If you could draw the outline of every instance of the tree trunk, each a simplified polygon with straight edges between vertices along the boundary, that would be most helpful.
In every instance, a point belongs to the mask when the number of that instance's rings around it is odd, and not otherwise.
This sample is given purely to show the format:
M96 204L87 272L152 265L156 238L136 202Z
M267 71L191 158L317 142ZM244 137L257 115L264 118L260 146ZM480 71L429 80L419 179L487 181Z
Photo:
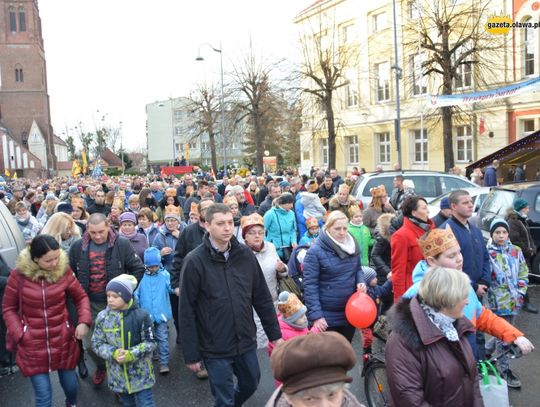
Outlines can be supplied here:
M263 148L260 118L256 111L253 116L254 122L255 139L256 161L257 175L261 175L264 169L263 160Z
M441 107L442 113L443 141L445 173L454 167L453 139L452 136L452 106Z
M336 136L335 125L334 114L332 106L332 99L331 94L325 99L326 117L327 115L328 138L328 168L332 169L336 168Z
M217 163L216 150L215 139L215 135L213 131L213 126L210 126L209 137L209 141L211 156L211 165L212 169L215 171L216 175L218 170Z

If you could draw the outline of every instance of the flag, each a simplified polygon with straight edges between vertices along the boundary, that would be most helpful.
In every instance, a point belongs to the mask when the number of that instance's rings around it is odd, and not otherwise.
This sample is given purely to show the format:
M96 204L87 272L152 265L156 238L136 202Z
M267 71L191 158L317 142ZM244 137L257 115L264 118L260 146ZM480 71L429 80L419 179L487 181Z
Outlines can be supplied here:
M485 119L482 117L480 117L479 122L479 134L482 135L486 130L486 126Z
M189 143L186 143L185 148L185 159L188 160L189 160Z
M87 157L85 147L83 147L82 150L81 154L83 166L82 171L84 176L85 175L86 175L88 163L87 162Z
M101 167L100 160L98 159L94 166L92 173L92 177L94 178L98 178L102 176L102 171Z
M17 173L15 170L12 178L14 179L18 179Z
M215 173L213 167L210 168L210 173L213 179L213 180L217 180L216 179Z
M7 177L10 177L11 175L9 169L6 168L4 172Z
M72 175L75 179L81 172L81 168L79 163L77 159L75 159L74 161L73 159L72 170Z

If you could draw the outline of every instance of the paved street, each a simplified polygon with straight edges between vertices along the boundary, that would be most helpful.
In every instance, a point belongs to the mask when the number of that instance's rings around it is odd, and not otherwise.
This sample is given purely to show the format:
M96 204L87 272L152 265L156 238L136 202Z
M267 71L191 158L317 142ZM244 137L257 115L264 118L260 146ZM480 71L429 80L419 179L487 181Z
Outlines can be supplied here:
M153 391L157 406L212 406L212 399L207 381L199 381L183 367L183 362L180 347L171 343L171 374L166 377L159 377ZM540 333L539 315L524 313L518 318L518 325L536 345L539 350L513 363L515 370L521 377L524 386L521 391L510 390L511 403L515 407L526 407L539 405L537 388L540 375ZM32 388L29 380L24 378L19 374L0 379L0 398L2 407L23 406L28 406L33 404ZM115 402L111 392L105 387L95 390L89 378L81 381L80 399L79 406L85 407L96 406L114 406ZM260 350L259 356L262 372L261 383L257 392L246 405L252 407L264 406L274 388L267 354L265 350ZM365 401L363 394L363 383L358 370L353 372L354 380L350 388L361 400ZM54 373L54 406L63 406L63 395L56 376ZM535 303L540 305L540 286L530 288L531 300ZM354 344L356 350L360 349L358 334Z

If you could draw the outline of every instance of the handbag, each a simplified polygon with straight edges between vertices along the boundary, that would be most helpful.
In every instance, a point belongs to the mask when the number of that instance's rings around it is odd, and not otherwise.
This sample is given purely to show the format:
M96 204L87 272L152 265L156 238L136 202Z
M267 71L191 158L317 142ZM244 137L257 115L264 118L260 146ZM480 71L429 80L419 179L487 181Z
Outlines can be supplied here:
M22 293L24 285L24 277L19 274L21 273L15 272L16 273L14 277L19 281L17 281L18 303L18 311L21 321L21 322L24 327L24 322L22 312ZM6 349L8 352L15 353L17 352L18 343L8 330L6 333Z
M293 293L297 296L300 301L303 301L303 296L302 292L294 280L291 276L287 275L287 276L279 279L278 282L279 292L288 291L289 293Z
M508 392L507 382L503 379L502 379L492 363L488 361L481 361L478 363L481 379L479 383L480 389L485 406L494 407L510 407Z

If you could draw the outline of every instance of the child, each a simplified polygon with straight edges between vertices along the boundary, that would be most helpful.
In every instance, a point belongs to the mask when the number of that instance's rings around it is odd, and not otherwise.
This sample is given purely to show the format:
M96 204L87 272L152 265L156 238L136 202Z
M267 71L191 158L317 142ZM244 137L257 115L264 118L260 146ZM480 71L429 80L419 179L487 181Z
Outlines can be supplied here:
M490 231L492 241L488 246L491 270L491 283L487 295L490 309L497 315L514 325L516 316L519 312L523 304L523 299L527 291L529 270L521 249L510 242L508 238L509 232L509 225L504 219L496 218L491 222ZM510 370L508 357L504 355L499 357L498 362L502 377L506 380L509 387L515 388L522 387L519 377ZM499 339L491 338L486 342L486 353L493 353L497 348L497 353L502 352L507 345Z
M169 295L174 294L170 282L170 274L161 266L161 257L158 249L154 247L150 247L144 251L144 263L146 267L146 271L134 295L138 302L140 307L148 312L152 320L157 343L159 362L160 367L159 370L162 375L169 373L169 340L168 321L172 318L172 313Z
M377 319L379 316L382 302L392 301L392 292L391 273L389 273L387 280L383 285L378 285L377 275L375 269L368 267L362 267L367 288L367 294L375 301L377 308ZM373 326L362 329L363 343L363 362L365 363L369 357L373 340Z
M349 208L349 213L350 221L348 227L348 231L356 240L361 250L361 266L369 266L369 257L371 249L376 242L371 233L368 227L363 224L363 215L362 211L358 206L354 205Z
M318 185L316 180L310 179L305 186L306 192L300 192L301 202L304 208L303 215L307 223L307 219L312 217L317 219L317 221L322 221L326 213L326 210L320 200L318 193Z
M282 339L286 341L295 337L306 335L309 333L319 333L318 329L314 327L310 329L308 327L308 321L306 315L306 306L300 301L296 295L287 291L282 291L279 296L278 303L278 309L279 313L278 320L282 335ZM271 355L274 349L274 344L269 341L268 346L269 357ZM276 380L276 387L282 384Z
M307 230L300 240L299 245L306 245L310 246L318 237L319 233L319 223L317 219L313 217L311 217L305 220Z
M122 274L108 282L106 289L108 307L98 314L92 339L92 347L97 354L107 362L108 383L111 390L119 394L120 400L124 406L134 406L135 404L147 406L154 406L152 391L155 380L151 360L151 356L156 347L153 332L151 319L147 312L137 306L132 299L133 292L137 284L136 278L130 275Z

